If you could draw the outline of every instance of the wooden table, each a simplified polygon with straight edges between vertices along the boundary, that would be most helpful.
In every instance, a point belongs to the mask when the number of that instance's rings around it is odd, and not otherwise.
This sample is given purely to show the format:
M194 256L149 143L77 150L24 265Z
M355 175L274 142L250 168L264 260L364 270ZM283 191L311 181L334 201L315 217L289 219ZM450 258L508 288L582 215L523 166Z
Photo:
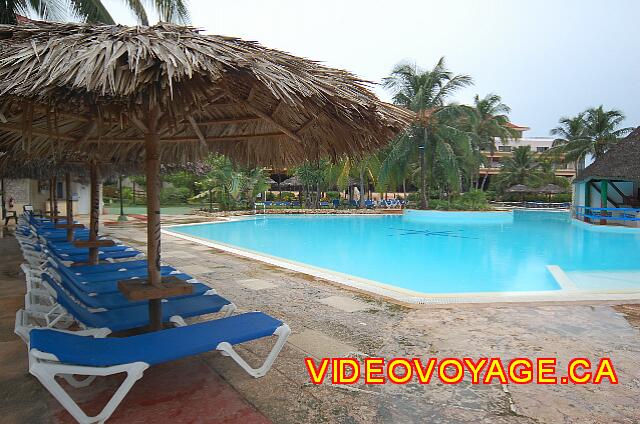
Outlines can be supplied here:
M60 229L69 229L84 228L84 225L82 224L57 224L56 223L55 228Z
M175 276L162 276L160 284L154 285L149 284L146 279L131 279L118 281L118 290L129 300L134 301L163 299L169 297L187 295L193 293L193 286Z
M111 247L115 245L115 242L112 240L97 240L91 241L81 240L79 241L74 241L73 243L74 247L79 248L92 248L107 247Z

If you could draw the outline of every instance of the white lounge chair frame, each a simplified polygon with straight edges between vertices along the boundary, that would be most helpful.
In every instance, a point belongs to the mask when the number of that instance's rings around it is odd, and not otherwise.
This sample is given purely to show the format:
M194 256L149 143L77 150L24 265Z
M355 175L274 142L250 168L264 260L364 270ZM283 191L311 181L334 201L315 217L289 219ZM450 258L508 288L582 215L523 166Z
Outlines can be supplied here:
M82 424L102 423L110 417L139 378L150 365L144 362L136 362L106 367L99 367L81 366L61 363L54 355L30 348L29 355L29 370L78 422ZM91 417L86 414L55 379L58 375L62 377L72 386L78 388L89 386L97 376L107 376L124 372L128 375L99 414ZM282 323L273 333L278 339L260 367L256 368L251 367L234 349L232 345L227 342L220 342L215 349L227 354L250 375L256 378L264 376L270 369L285 343L291 331L287 324ZM88 376L83 380L76 379L75 375Z

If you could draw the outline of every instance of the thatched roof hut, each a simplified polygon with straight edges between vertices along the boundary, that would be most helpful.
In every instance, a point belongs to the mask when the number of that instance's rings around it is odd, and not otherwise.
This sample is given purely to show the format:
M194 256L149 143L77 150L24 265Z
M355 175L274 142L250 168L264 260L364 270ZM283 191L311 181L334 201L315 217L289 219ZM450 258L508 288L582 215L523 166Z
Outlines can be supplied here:
M518 184L508 188L506 191L510 193L530 193L536 190L528 186L522 184Z
M0 150L23 149L33 155L39 155L52 149L69 149L92 152L104 161L132 160L144 157L145 114L156 107L158 111L161 161L178 162L197 159L205 151L216 151L242 163L288 166L307 158L356 155L382 147L414 117L410 112L378 100L368 89L370 84L342 70L329 68L315 62L235 38L203 34L193 28L162 24L150 27L101 26L37 22L18 26L0 25Z
M579 173L574 182L584 181L593 179L622 180L640 182L640 127L638 127L626 137L613 146L592 164Z
M303 184L299 177L298 176L294 176L285 180L280 183L281 186L290 187L301 187Z
M535 189L536 192L546 194L555 194L566 193L567 189L555 184L548 184L546 185Z

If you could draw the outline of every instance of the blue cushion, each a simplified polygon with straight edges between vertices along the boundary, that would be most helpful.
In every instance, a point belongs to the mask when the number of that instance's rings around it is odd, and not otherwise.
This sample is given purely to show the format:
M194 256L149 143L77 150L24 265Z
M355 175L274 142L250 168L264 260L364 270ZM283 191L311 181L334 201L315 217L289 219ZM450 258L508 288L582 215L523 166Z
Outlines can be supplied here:
M130 301L121 293L117 290L117 283L113 282L105 283L114 290L108 292L92 291L94 292L83 291L83 287L80 287L63 276L63 286L75 297L86 306L92 308L116 309L146 304L146 301ZM211 288L201 283L192 283L191 285L193 292L187 295L169 297L171 299L178 299L193 296L202 295ZM46 273L41 276L50 285L58 284ZM183 274L174 274L179 278L186 280L190 279L190 276Z
M137 256L142 252L135 249L131 251L105 252L101 251L98 255L99 260L114 259L124 259ZM53 252L59 259L63 261L80 262L88 262L89 258L89 253L73 254L59 253Z
M63 363L88 366L108 366L124 364L140 361L152 365L170 361L216 349L217 345L222 342L227 342L233 345L244 342L254 340L271 335L283 323L261 312L252 312L226 318L194 324L184 327L180 327L123 338L96 338L65 333L47 329L35 329L30 332L30 348L55 355Z
M70 313L76 319L88 327L99 328L106 327L115 332L149 325L149 310L146 303L125 308L115 309L99 312L92 312L69 297L56 283L53 287L57 293L56 301ZM183 298L162 302L162 312L163 322L168 322L171 317L177 315L186 318L212 313L219 312L224 305L231 304L228 300L218 295L208 295Z
M65 267L59 270L75 282L81 284L104 281L128 279L136 277L140 278L148 276L148 271L146 267L142 268L137 268L121 271L111 271L98 273L77 275L73 272L73 268ZM176 269L170 266L161 266L161 275L168 275L172 272L176 272Z
M76 275L80 275L97 273L115 271L122 269L146 268L148 265L146 258L141 260L134 260L109 264L89 265L85 265L68 268L72 272Z

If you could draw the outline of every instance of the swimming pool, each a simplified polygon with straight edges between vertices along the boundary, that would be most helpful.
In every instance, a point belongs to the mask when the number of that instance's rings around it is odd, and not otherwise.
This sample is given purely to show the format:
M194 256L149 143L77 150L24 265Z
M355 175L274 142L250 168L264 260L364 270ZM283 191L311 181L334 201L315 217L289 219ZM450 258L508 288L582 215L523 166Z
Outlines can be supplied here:
M554 268L564 276L576 273L613 271L631 273L640 272L640 232L594 231L588 227L572 224L569 213L528 211L467 213L463 212L435 212L409 211L402 216L383 215L357 216L326 215L258 216L229 222L174 226L169 231L271 258L278 258L294 264L300 264L417 293L430 294L504 292L549 292L566 289ZM592 282L587 289L594 290Z

